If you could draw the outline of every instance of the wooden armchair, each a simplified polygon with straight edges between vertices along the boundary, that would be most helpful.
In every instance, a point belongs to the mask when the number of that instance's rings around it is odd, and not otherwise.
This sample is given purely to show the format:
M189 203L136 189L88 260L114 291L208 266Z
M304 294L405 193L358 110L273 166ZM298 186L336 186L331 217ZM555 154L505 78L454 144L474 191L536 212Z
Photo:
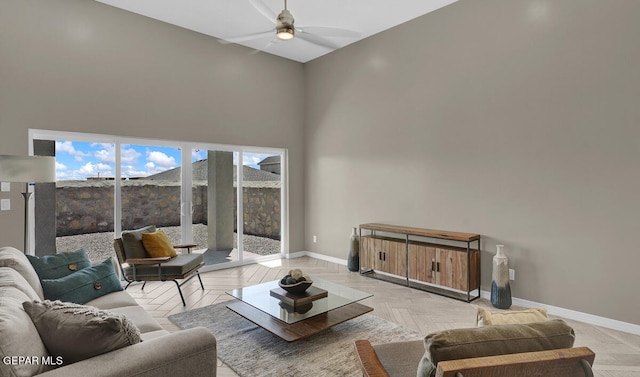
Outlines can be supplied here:
M186 307L186 303L181 288L185 284L194 277L198 278L201 287L204 291L204 287L198 271L204 264L202 254L181 254L175 257L161 257L127 258L124 245L121 238L114 239L114 247L123 279L128 283L125 287L126 290L130 284L134 282L143 282L142 290L147 281L173 281L176 285L183 304ZM184 247L191 247L194 245L186 245ZM184 280L179 284L178 280Z
M402 342L372 346L368 340L359 340L355 342L355 349L364 377L412 377L418 375L430 376L432 372L437 377L496 377L519 376L544 377L593 377L591 366L596 355L587 347L572 348L573 340L573 330L548 331L545 326L549 328L561 326L565 322L555 323L539 325L533 324L533 329L527 328L522 331L521 325L488 326L497 328L498 334L491 329L461 329L445 331L428 335L425 341ZM468 357L479 353L482 357ZM539 335L546 333L547 340ZM425 369L423 362L430 365ZM464 357L456 358L457 353ZM533 350L528 353L523 350Z

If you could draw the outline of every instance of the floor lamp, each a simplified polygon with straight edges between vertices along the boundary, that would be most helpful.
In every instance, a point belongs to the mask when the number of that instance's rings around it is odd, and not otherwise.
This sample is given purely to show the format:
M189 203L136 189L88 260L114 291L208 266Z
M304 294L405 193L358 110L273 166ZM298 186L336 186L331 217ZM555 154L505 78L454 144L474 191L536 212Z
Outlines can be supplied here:
M0 182L12 182L25 183L25 190L22 194L24 198L25 209L24 220L24 253L28 253L29 229L29 202L31 195L29 188L29 183L55 182L56 178L55 169L55 157L43 156L18 156L0 155Z

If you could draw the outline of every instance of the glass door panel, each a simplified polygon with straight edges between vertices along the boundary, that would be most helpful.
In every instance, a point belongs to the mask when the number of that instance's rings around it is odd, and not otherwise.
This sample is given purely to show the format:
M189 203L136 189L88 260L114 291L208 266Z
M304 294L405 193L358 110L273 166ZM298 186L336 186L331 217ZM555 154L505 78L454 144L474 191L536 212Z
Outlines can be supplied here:
M234 229L235 224L234 217L235 188L237 186L234 162L233 158L234 152L214 150L206 150L195 149L191 150L192 158L192 230L194 243L198 245L195 250L204 254L204 260L207 265L212 265L230 262L239 260L237 245L237 239Z
M149 225L155 225L157 229L162 229L174 244L180 244L182 239L180 223L181 217L181 150L175 147L131 144L122 144L120 161L121 183L121 220L122 230L128 230L137 229Z
M279 254L281 250L281 186L280 155L248 152L243 152L242 165L243 175L242 186L243 242L245 259L268 255Z

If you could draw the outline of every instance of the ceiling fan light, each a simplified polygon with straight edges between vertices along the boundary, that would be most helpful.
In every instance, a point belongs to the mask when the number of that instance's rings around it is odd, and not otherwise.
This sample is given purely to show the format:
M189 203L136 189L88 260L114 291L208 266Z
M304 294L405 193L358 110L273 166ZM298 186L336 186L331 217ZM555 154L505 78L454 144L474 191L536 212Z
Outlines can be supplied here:
M290 40L294 38L295 34L295 29L291 27L288 26L278 27L277 30L276 35L278 39L283 40Z

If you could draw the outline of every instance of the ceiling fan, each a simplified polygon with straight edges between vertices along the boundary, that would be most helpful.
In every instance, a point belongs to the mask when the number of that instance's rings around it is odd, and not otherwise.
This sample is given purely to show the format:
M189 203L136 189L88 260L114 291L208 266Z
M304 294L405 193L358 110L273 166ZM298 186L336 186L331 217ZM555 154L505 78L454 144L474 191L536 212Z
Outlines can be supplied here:
M265 4L263 0L248 0L256 10L273 23L275 27L269 30L231 38L226 38L226 41L233 43L239 43L275 34L275 38L270 41L265 48L278 41L286 41L291 40L297 37L310 43L334 50L342 46L325 37L354 38L359 38L360 32L337 28L316 26L312 27L298 27L294 26L295 19L287 7L287 0L284 0L284 9L277 15Z

